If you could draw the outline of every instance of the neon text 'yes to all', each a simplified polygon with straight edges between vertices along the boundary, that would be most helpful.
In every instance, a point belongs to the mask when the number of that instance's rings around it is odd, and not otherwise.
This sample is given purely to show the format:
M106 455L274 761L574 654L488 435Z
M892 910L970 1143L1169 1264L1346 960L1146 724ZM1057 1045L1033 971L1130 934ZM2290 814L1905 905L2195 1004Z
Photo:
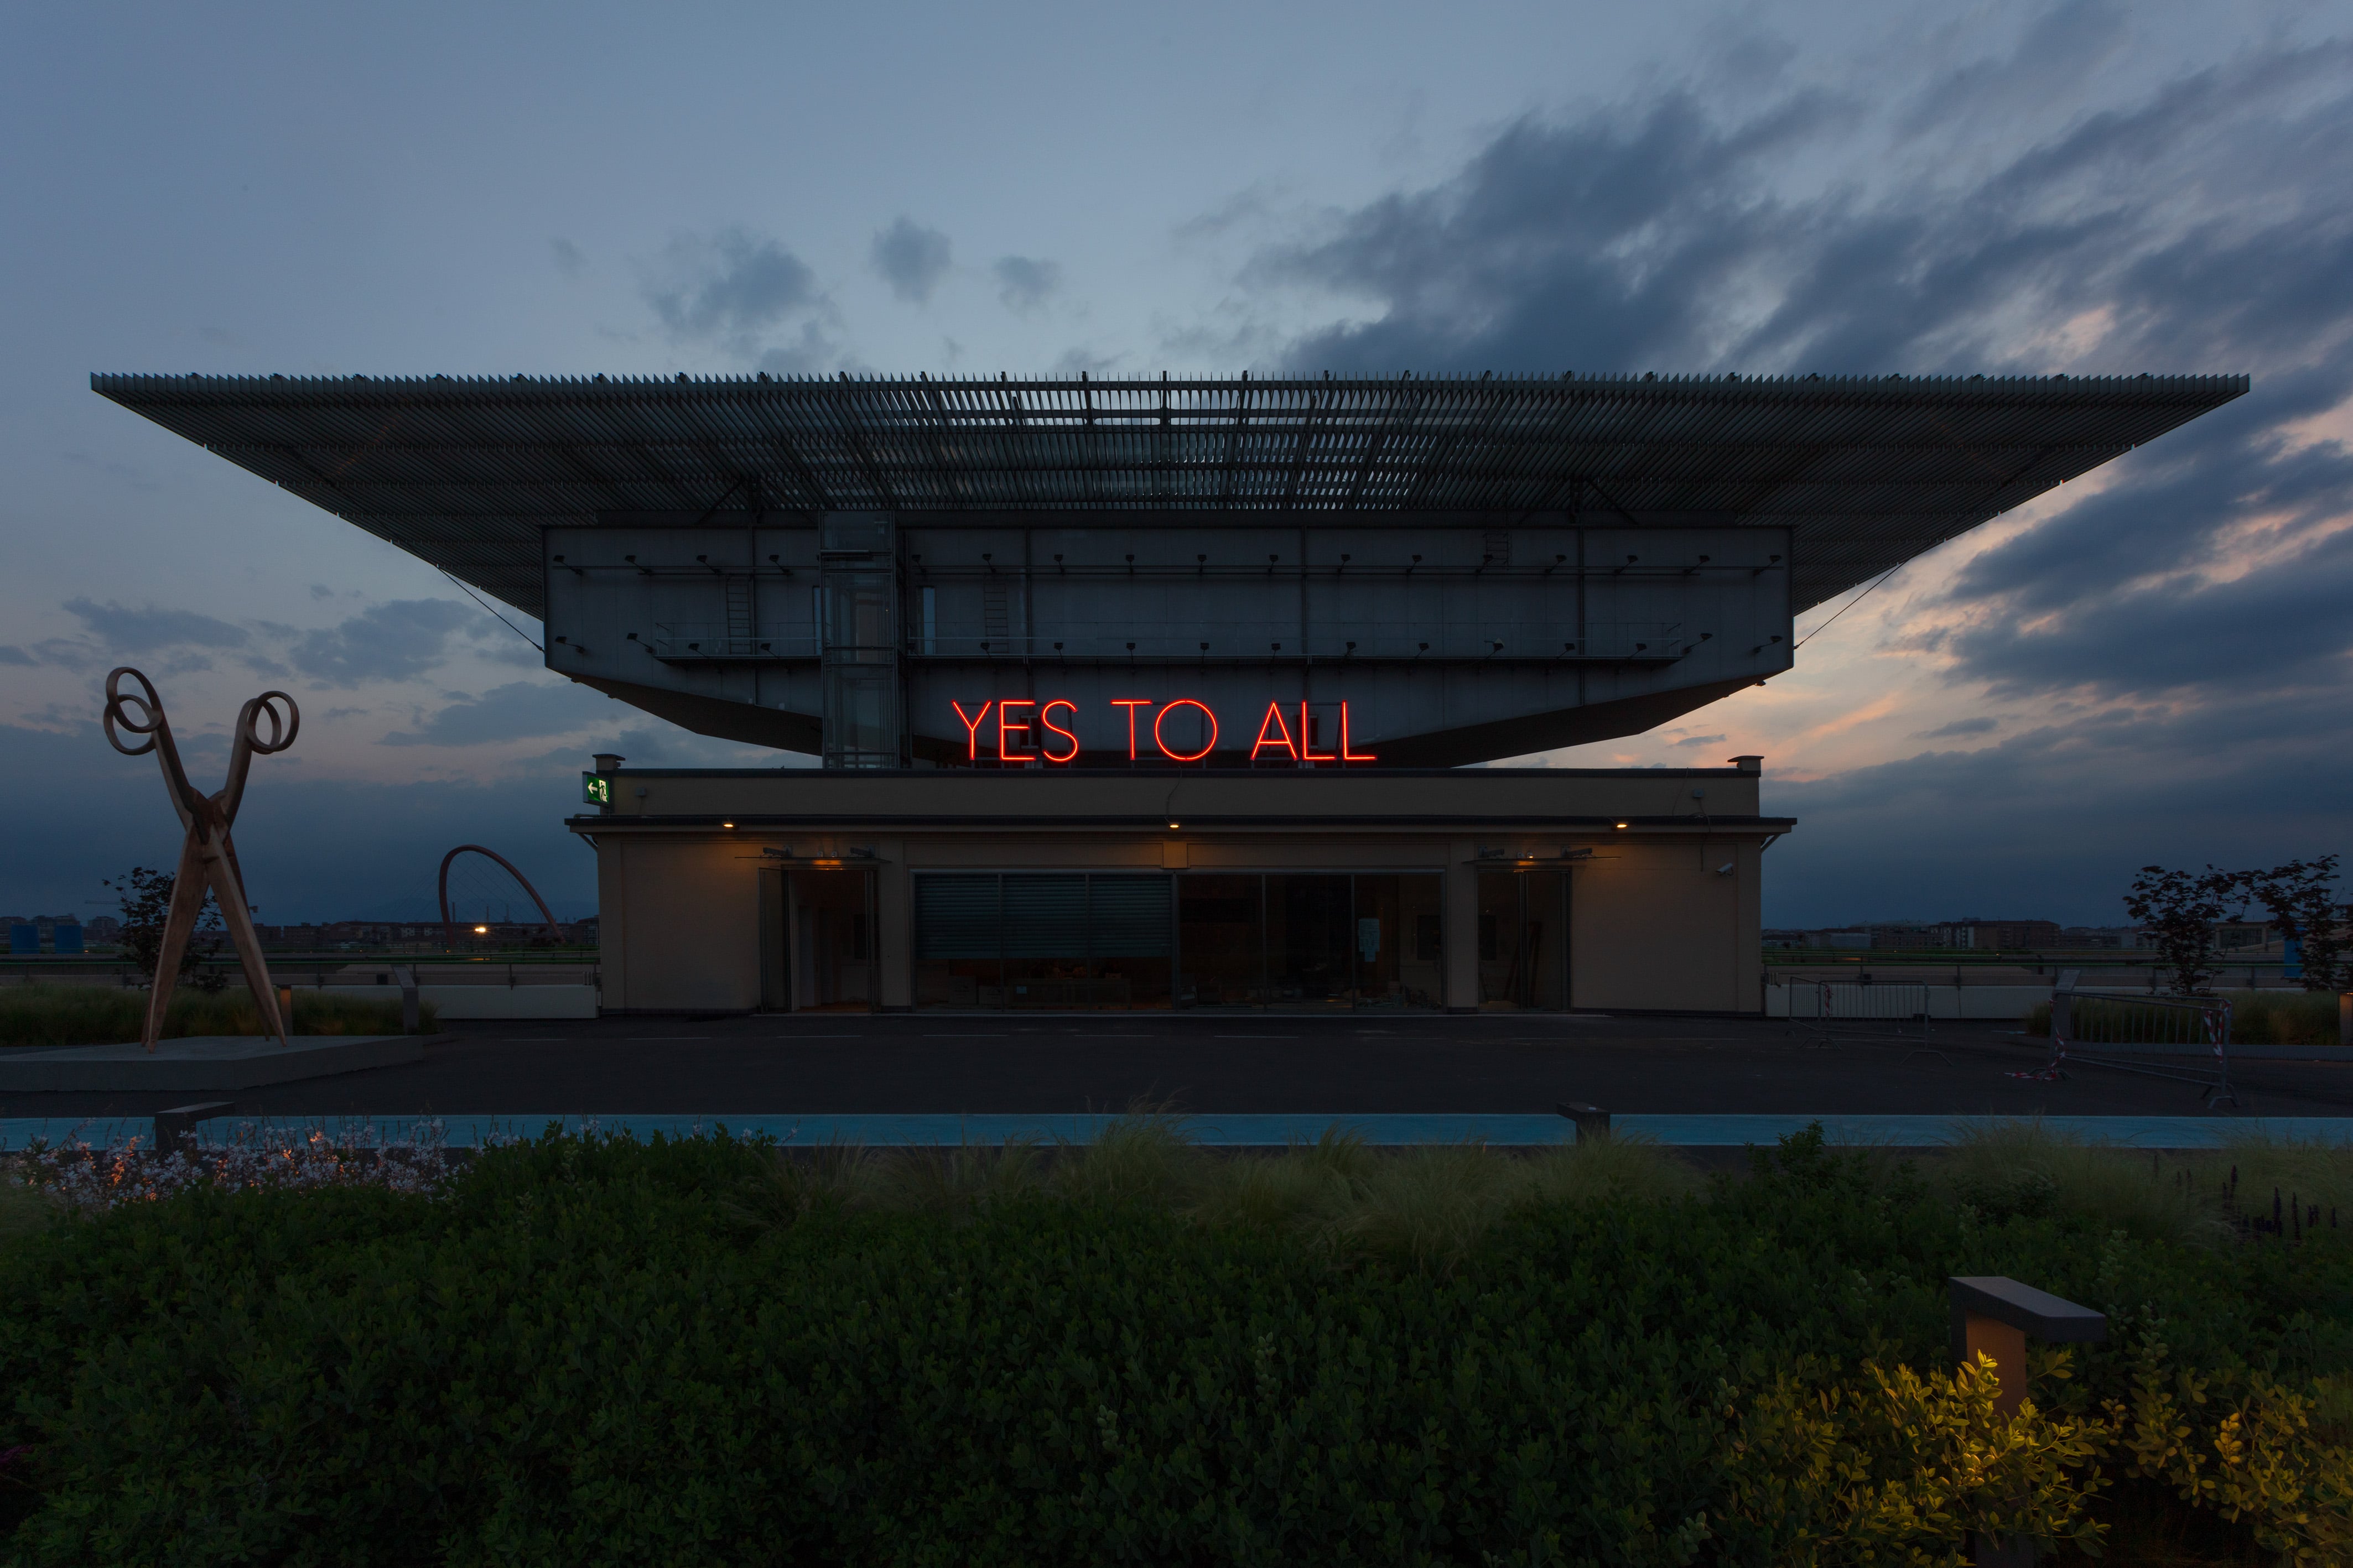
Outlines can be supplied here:
M967 732L967 761L977 763L982 735L994 713L995 760L1004 763L1037 760L1065 766L1077 761L1082 746L1074 731L1055 721L1057 710L1075 720L1079 706L1071 700L1005 699L982 702L977 711L968 713L958 700L950 703ZM1203 701L1184 698L1163 703L1143 699L1113 699L1109 705L1126 710L1127 761L1138 761L1141 744L1147 741L1164 757L1174 762L1198 762L1216 750L1220 727L1215 712ZM1340 701L1337 750L1315 752L1309 702L1299 702L1295 733L1284 704L1270 700L1249 755L1252 763L1270 753L1303 763L1377 761L1375 754L1353 751L1348 703ZM1166 722L1172 715L1189 710L1199 715L1208 737L1195 751L1181 751L1170 743Z

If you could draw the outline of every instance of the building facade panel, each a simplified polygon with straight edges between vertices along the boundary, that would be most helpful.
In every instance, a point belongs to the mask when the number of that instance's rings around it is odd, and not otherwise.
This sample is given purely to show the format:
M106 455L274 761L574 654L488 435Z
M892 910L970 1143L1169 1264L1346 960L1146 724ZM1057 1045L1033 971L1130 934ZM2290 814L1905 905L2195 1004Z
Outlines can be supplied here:
M1754 763L1721 770L1461 770L1429 773L1071 773L613 770L601 782L615 808L572 824L596 843L610 931L607 1007L630 1012L816 1010L1655 1010L1753 1013L1760 1007L1757 856L1789 822L1757 815Z

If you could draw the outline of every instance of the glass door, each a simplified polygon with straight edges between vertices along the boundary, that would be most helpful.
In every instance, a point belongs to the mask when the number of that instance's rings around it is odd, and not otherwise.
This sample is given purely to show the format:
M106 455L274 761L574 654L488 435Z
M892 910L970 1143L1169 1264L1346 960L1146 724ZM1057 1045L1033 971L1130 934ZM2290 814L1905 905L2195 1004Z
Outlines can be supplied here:
M795 1011L871 1011L877 1000L872 947L873 932L872 873L860 871L795 870L789 873L793 959L789 990Z
M1569 1005L1567 980L1567 874L1552 870L1479 872L1477 924L1479 1005L1489 1010L1564 1010Z

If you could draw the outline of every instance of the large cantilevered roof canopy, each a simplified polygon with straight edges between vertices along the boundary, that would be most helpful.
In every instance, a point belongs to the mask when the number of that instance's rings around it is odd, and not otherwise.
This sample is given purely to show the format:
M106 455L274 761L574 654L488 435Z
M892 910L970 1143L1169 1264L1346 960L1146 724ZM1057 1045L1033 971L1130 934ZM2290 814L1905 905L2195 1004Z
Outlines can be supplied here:
M1422 521L1577 515L1607 526L1746 523L1792 529L1795 609L1818 604L2246 392L2245 375L2008 378L1640 376L1050 380L890 378L305 378L95 374L93 389L525 612L543 616L540 528L627 517L851 511L1295 514L1415 514Z

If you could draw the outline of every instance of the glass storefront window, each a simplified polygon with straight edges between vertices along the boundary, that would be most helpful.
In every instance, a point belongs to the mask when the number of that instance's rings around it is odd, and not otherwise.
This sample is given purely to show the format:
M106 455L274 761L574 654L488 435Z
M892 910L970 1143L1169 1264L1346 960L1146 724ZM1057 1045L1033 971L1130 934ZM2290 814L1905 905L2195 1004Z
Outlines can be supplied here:
M915 1002L919 1007L1036 1009L1166 1008L1170 1005L1171 882L1166 875L1061 873L947 874L919 874L915 879Z
M1263 878L1254 875L1187 875L1177 878L1178 947L1183 972L1177 986L1179 1005L1225 1006L1259 1005L1265 999Z
M1098 1010L1179 1007L1314 1010L1442 1008L1445 999L1441 873L918 873L914 879L914 993L919 1008ZM1559 1010L1567 1006L1567 878L1560 871L1480 872L1475 941L1480 1005L1498 1009Z
M1354 935L1357 1008L1442 1007L1444 981L1440 942L1442 879L1435 875L1377 874L1354 877Z
M1435 1007L1443 1005L1443 975L1439 942L1442 878L1435 873L1319 874L1315 873L1195 874L1178 876L1177 1005L1210 1007L1249 1006L1303 1010Z
M1356 995L1352 877L1343 875L1276 874L1266 877L1266 948L1270 1005L1319 1009L1352 1005Z

